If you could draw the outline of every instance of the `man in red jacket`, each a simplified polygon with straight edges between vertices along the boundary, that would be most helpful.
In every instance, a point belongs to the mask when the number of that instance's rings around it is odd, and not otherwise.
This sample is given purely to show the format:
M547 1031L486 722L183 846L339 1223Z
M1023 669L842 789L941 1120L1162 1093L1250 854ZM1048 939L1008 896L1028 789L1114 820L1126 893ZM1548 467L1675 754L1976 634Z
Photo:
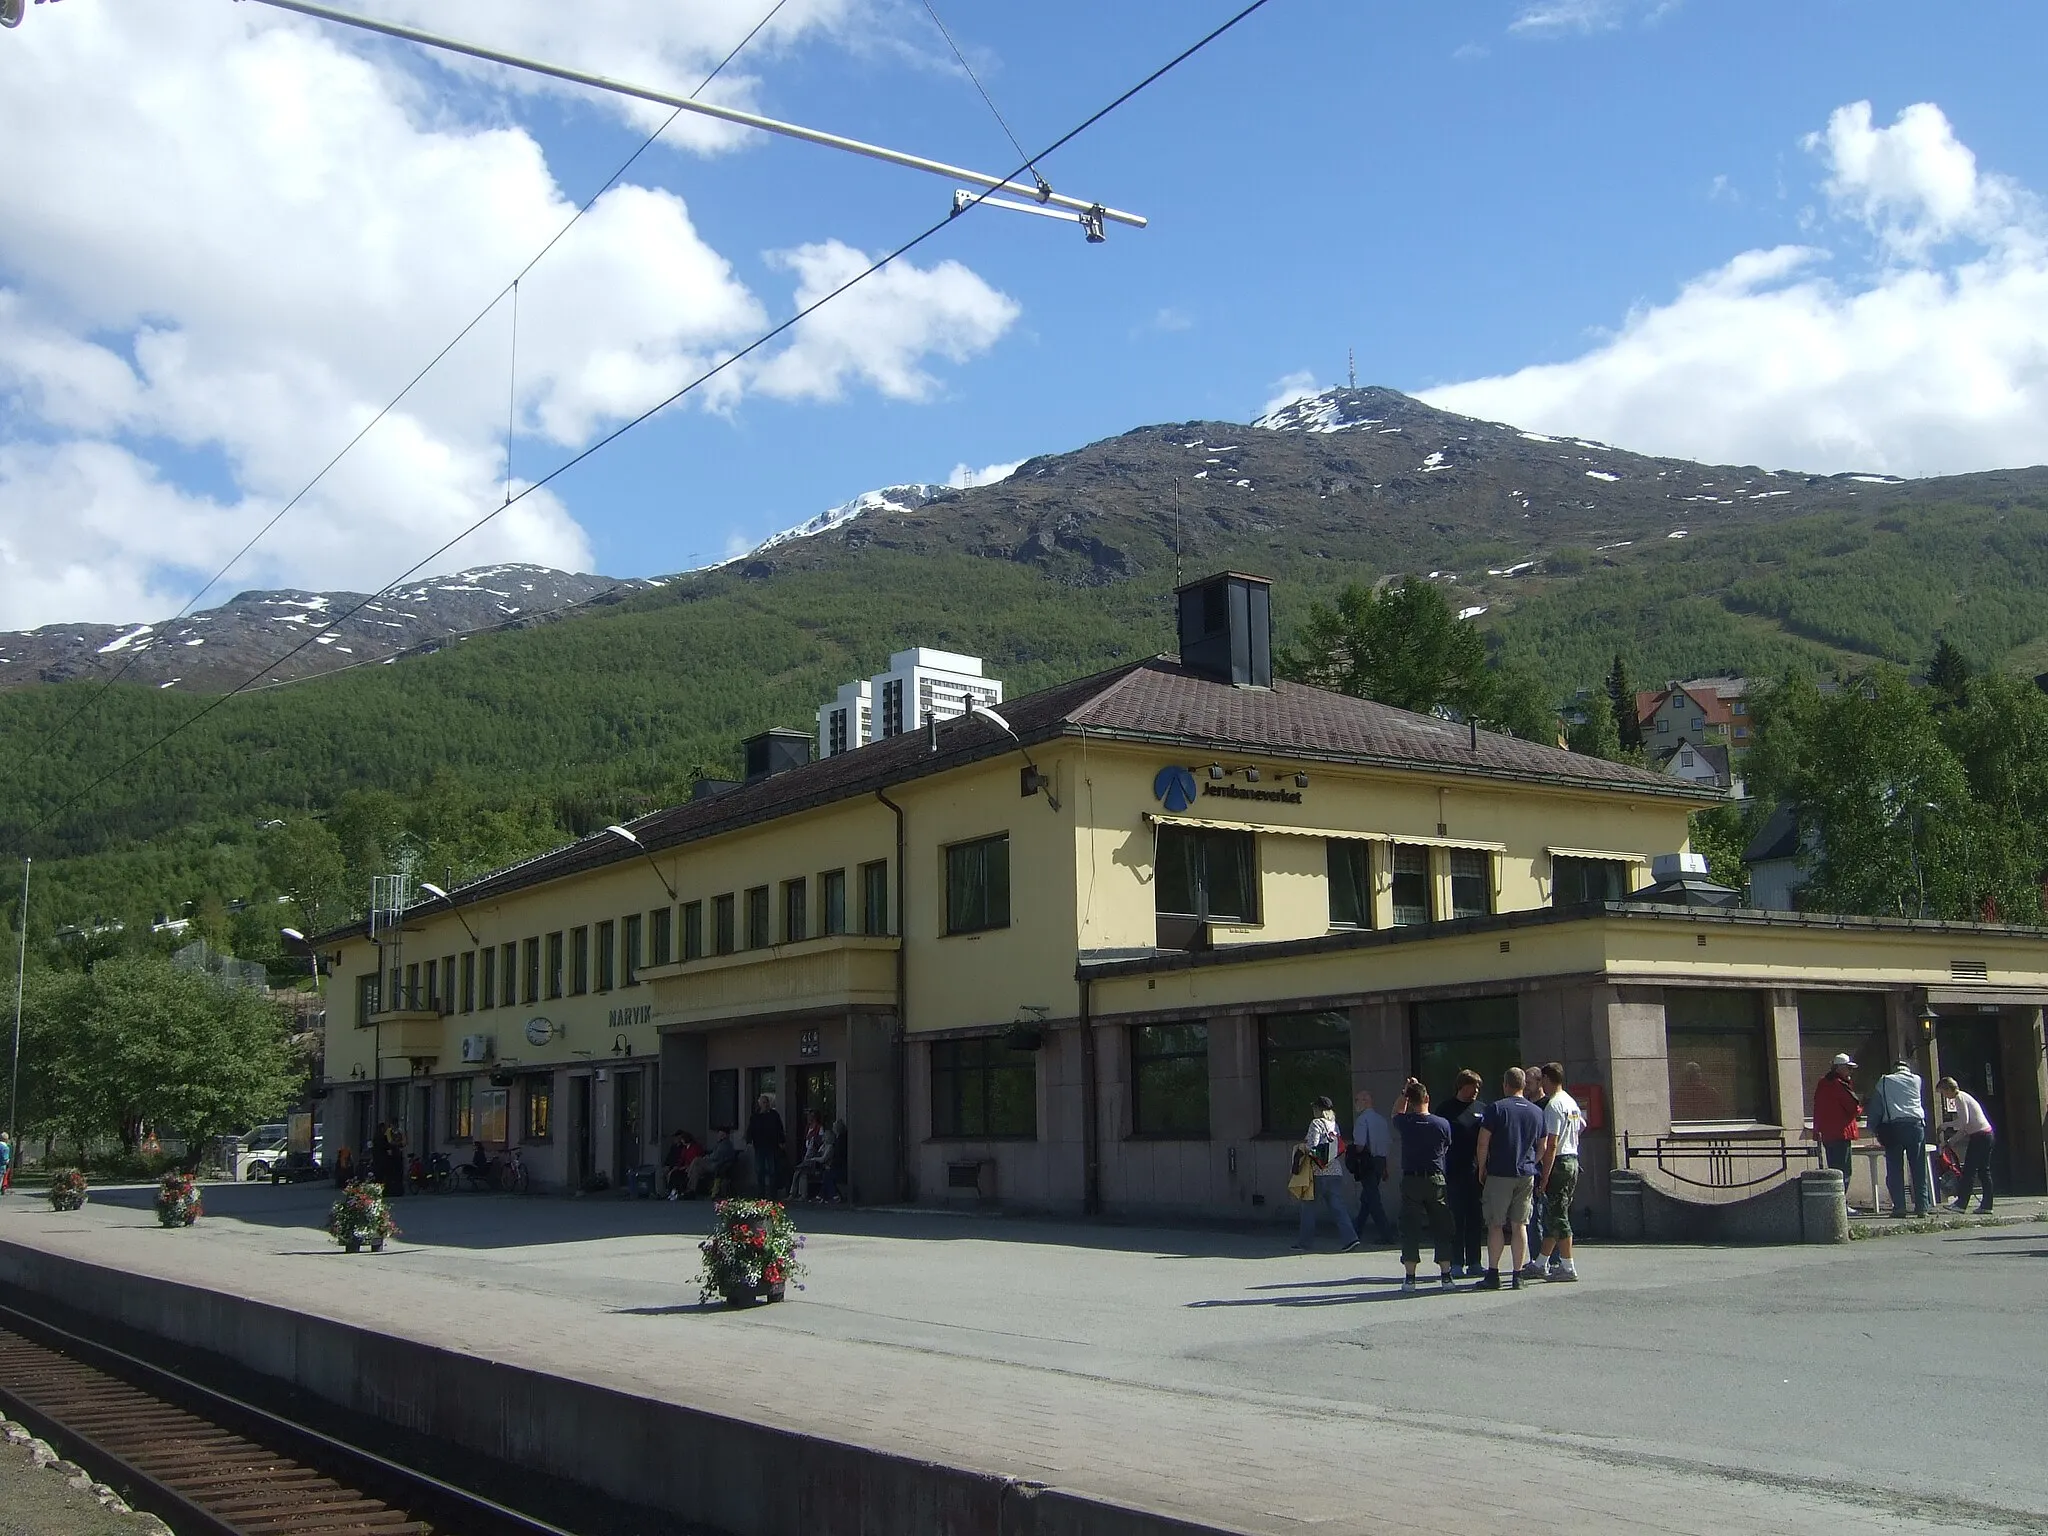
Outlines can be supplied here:
M1846 1193L1850 1177L1851 1150L1858 1133L1862 1102L1852 1086L1852 1074L1857 1065L1847 1053L1835 1055L1830 1071L1816 1085L1813 1104L1813 1133L1822 1148L1826 1165L1841 1173Z

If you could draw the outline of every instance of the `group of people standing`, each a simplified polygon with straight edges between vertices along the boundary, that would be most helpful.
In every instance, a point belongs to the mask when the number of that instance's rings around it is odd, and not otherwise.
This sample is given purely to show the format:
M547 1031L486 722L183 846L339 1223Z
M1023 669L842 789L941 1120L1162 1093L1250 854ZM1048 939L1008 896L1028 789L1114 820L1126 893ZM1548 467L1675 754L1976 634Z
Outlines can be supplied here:
M1927 1151L1928 1122L1921 1078L1906 1059L1900 1059L1876 1084L1867 1103L1854 1089L1853 1074L1859 1065L1845 1053L1835 1055L1830 1069L1815 1086L1812 1134L1820 1145L1825 1163L1842 1175L1845 1191L1849 1185L1853 1147L1865 1124L1884 1150L1890 1211L1894 1217L1931 1215L1935 1199L1933 1171ZM1991 1163L1995 1130L1979 1101L1946 1075L1935 1085L1942 1112L1942 1144L1955 1169L1956 1191L1949 1209L1967 1212L1973 1189L1980 1193L1979 1215L1995 1209Z
M1404 1085L1391 1123L1374 1109L1371 1093L1360 1090L1348 1154L1331 1099L1317 1098L1310 1127L1296 1153L1312 1177L1295 1248L1312 1247L1320 1209L1329 1209L1345 1252L1360 1247L1360 1231L1369 1225L1383 1243L1395 1235L1380 1188L1391 1176L1390 1151L1398 1138L1401 1174L1399 1223L1405 1292L1417 1291L1421 1243L1430 1240L1442 1289L1468 1277L1486 1290L1502 1289L1501 1255L1512 1259L1504 1283L1518 1289L1526 1278L1570 1282L1579 1279L1573 1254L1572 1205L1577 1186L1583 1111L1564 1086L1562 1065L1553 1061L1540 1068L1509 1068L1502 1078L1500 1098L1481 1103L1481 1075L1469 1069L1458 1073L1451 1102L1435 1112L1428 1087L1413 1077ZM1343 1182L1347 1170L1361 1187L1356 1219L1345 1209Z
M787 1131L771 1094L759 1095L746 1131L757 1195L839 1202L846 1125L841 1121L828 1125L816 1110L806 1111L802 1147L793 1168L786 1163ZM729 1128L722 1128L709 1150L701 1146L691 1132L676 1130L665 1160L668 1199L692 1199L735 1181L741 1157Z

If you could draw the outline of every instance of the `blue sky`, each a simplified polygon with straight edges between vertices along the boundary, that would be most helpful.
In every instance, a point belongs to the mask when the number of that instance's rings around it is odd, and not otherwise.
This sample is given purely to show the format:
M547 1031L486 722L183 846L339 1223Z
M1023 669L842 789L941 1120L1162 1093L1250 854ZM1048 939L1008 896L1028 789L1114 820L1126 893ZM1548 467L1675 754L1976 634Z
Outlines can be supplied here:
M1275 1L1045 165L1055 187L1148 214L1153 225L1089 247L1072 226L981 210L944 230L912 260L961 263L956 357L942 326L897 358L920 382L894 396L853 372L829 387L750 387L712 408L675 408L555 483L547 517L474 548L478 558L575 553L611 574L652 574L705 563L873 486L1062 450L1148 422L1251 417L1281 386L1338 383L1352 346L1360 381L1445 394L1462 408L1656 450L1790 467L1949 470L2038 460L2048 371L2037 350L1985 361L1982 347L1948 351L1955 296L1985 286L1991 334L2028 334L2048 158L2035 75L2048 50L2048 11L2038 6L1710 0L1442 0L1433 4ZM159 602L253 526L535 249L546 226L514 189L436 236L433 283L263 366L345 382L271 424L217 381L247 368L150 374L150 409L115 404L104 355L0 372L0 556L2 626ZM731 265L724 281L675 265L675 304L716 289L722 317L699 337L701 356L790 310L797 278L785 253L826 240L878 254L944 211L947 182L786 142L757 140L713 154L657 146L628 179L679 198L697 243ZM824 20L760 43L740 61L757 109L998 172L1016 157L915 0L817 0ZM1057 136L1237 7L1203 0L1019 6L949 1L938 8L1028 148ZM288 522L228 586L393 574L477 498L502 432L506 333L494 316L422 397L422 434L469 464L427 508L382 525L364 508L416 479L428 453L307 503L305 539ZM139 292L109 309L43 266L30 242L39 223L93 251L60 183L4 195L0 239L0 315L65 359L88 343L132 363L143 332L206 343L235 324L234 221L271 215L190 207L224 298ZM530 140L560 197L587 196L644 131L611 100L514 88L492 73L453 73L408 48L330 34L319 45L368 64L415 120L457 136ZM137 0L82 0L104 55L57 37L75 8L47 8L0 42L0 80L59 90L72 69L114 74ZM537 273L521 328L556 326L549 376L574 376L582 305L618 301L590 326L632 336L644 269L612 282L601 265ZM536 396L512 451L523 477L552 466L660 389L589 380L587 368L567 427ZM134 571L114 583L28 549L36 503L77 483L79 514ZM1746 254L1793 249L1765 278L1707 303L1694 288ZM596 68L633 75L631 32L599 18L576 44ZM270 201L324 198L322 155L310 149ZM1771 355L1789 303L1824 337L1792 358ZM1760 377L1799 376L1760 420L1742 371L1752 355ZM344 274L273 299L296 317L349 285ZM174 547L123 532L123 494L141 523L185 529ZM1969 411L1912 386L1953 373ZM364 181L347 239L385 213ZM450 32L490 30L449 5L427 19ZM55 444L77 457L32 475L20 463ZM681 70L717 29L655 64ZM388 210L403 240L410 205L394 190ZM763 7L729 1L739 31Z

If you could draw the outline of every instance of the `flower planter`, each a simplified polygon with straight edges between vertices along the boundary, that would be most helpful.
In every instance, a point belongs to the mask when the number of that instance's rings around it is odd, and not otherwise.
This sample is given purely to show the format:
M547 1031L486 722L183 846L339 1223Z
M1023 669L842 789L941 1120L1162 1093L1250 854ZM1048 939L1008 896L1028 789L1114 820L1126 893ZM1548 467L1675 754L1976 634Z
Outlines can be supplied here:
M326 1229L348 1254L360 1253L366 1246L371 1252L381 1252L387 1239L399 1230L389 1212L381 1185L365 1180L349 1186L331 1208Z
M804 1272L796 1255L804 1241L781 1203L761 1200L727 1200L717 1203L712 1234L700 1245L704 1256L700 1289L703 1301L719 1295L731 1308L746 1308L761 1302L775 1303L785 1299L788 1283Z
M79 1169L60 1170L54 1177L48 1195L53 1211L75 1211L82 1208L88 1197L88 1186L84 1175Z
M202 1201L194 1179L189 1175L174 1172L165 1175L161 1181L155 1203L156 1214L160 1224L166 1228L189 1228L203 1213Z

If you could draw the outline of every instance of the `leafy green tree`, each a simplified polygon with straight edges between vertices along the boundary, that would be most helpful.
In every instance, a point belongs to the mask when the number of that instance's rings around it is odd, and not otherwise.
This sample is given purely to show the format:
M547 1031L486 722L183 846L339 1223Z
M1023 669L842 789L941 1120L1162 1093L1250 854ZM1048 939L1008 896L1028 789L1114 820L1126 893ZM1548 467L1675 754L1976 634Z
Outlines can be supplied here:
M262 844L259 862L266 884L288 897L293 926L310 936L345 921L357 905L350 900L347 862L340 839L325 823L310 817L297 817L269 830Z
M1528 662L1510 661L1499 664L1492 673L1492 697L1482 717L1486 722L1525 740L1553 746L1559 741L1560 723L1554 694L1540 672Z
M1942 707L1955 707L1963 703L1974 670L1963 653L1944 634L1938 641L1927 669L1927 680Z
M1751 833L1740 808L1731 803L1692 813L1689 819L1691 851L1708 859L1709 877L1717 883L1739 891L1744 890L1747 878L1743 858Z
M1377 591L1355 583L1342 589L1333 604L1312 604L1296 643L1280 652L1277 668L1283 676L1420 713L1447 708L1465 715L1484 717L1493 699L1494 681L1487 668L1484 638L1469 623L1458 619L1439 585L1410 575Z
M1595 691L1587 698L1584 708L1584 720L1568 729L1568 745L1573 752L1618 762L1622 755L1620 735L1611 701L1604 691Z
M1606 679L1606 689L1617 731L1620 752L1624 754L1642 754L1645 745L1640 717L1637 711L1635 692L1621 654L1617 651Z

